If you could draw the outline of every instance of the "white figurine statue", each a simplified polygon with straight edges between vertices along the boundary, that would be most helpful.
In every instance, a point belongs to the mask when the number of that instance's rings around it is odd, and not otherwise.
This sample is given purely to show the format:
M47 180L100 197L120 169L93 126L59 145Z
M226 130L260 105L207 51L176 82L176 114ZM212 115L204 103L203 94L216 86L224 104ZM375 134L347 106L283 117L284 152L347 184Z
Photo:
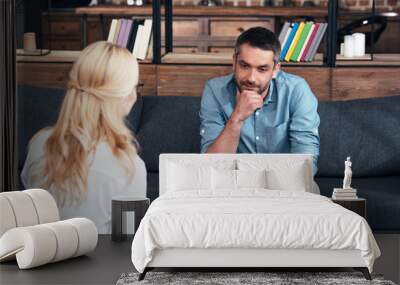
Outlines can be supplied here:
M98 0L91 0L91 3L90 1L89 6L97 6L98 4Z
M345 162L344 181L343 179L343 189L352 189L351 186L352 175L352 171L351 166L352 168L352 162L350 161L350 157L347 157L346 161Z

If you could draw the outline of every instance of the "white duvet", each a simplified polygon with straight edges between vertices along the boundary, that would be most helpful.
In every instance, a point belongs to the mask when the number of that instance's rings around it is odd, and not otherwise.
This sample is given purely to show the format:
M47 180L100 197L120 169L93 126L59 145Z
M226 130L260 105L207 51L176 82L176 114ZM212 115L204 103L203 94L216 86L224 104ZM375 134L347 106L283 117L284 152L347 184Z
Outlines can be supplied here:
M155 249L175 248L248 248L299 249L358 249L371 273L374 261L380 255L380 251L369 226L365 219L322 196L305 192L287 191L272 191L263 189L249 189L239 191L211 193L192 191L166 193L154 201L141 222L132 244L132 261L136 269L141 273L152 258Z

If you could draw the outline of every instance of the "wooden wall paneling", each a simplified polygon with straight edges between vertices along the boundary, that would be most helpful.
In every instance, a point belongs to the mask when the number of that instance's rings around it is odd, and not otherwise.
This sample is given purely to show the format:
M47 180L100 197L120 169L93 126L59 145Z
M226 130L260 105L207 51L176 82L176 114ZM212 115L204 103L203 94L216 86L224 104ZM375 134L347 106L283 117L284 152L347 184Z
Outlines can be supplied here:
M17 80L18 84L26 84L39 87L61 88L65 88L68 81L69 73L73 63L37 63L17 62ZM157 69L155 65L149 64L139 64L139 72L140 76L139 80L144 83L143 95L157 95Z
M199 51L197 46L189 47L185 47L175 46L174 44L173 51L175 53L189 54L192 53L198 53ZM165 55L165 47L163 46L161 50L163 55L164 53Z
M63 50L67 51L69 50L76 51L81 50L81 40L71 39L67 40L63 39L56 39L54 38L50 40L52 41L47 41L47 45L45 47L51 50Z
M306 67L305 68L291 67L282 67L283 71L297 75L302 77L306 80L314 94L320 101L327 101L331 100L331 69L324 67L314 67L310 68Z
M201 96L206 81L212 78L228 74L232 72L232 66L201 66L181 65L160 65L158 68L158 74L159 78L158 85L158 95L163 96L174 95ZM331 83L330 75L331 71L329 68L309 68L285 67L283 70L305 78L317 98L322 101L329 101L331 97L330 85Z
M79 35L81 31L80 28L80 23L77 18L78 17L70 17L66 18L54 19L54 17L50 17L51 21L49 23L50 27L49 28L54 35L61 36Z
M198 22L200 30L199 38L203 39L201 40L203 41L199 42L198 47L199 52L208 52L209 46L209 41L210 27L209 22L210 22L209 18L198 18Z
M388 17L387 19L388 21L386 29L383 31L379 39L375 45L374 46L374 52L383 53L400 53L400 43L399 39L400 31L400 18L398 17Z
M332 100L347 100L380 97L384 97L396 95L400 95L400 81L399 68L384 67L348 68L342 67L344 68L336 68L332 69Z
M232 53L233 55L234 51L234 47L230 46L231 47L216 47L214 46L209 48L209 52L214 53Z
M44 12L42 16L42 28L44 48L55 50L79 50L81 41L80 17L72 13L64 12L52 13Z
M235 38L239 36L242 32L252 27L259 26L264 27L273 31L274 29L274 22L273 18L261 17L263 18L224 18L214 18L210 19L210 36L230 36Z
M102 29L101 24L98 18L99 17L94 18L90 17L92 18L88 18L87 25L88 32L87 35L88 35L87 40L88 38L88 44L94 43L94 42L103 40L102 37ZM105 31L106 35L108 35L108 31L109 30Z
M400 95L399 68L391 67L340 67L336 68L314 67L298 67L284 66L283 70L303 77L319 100L323 101L332 100L347 100ZM146 63L139 63L140 79L144 84L144 95L155 95L164 96L168 95L187 96L201 96L206 80L231 73L233 68L229 65L202 65L172 64L154 65ZM17 83L22 84L27 84L36 86L65 88L72 62L17 62Z
M152 64L139 64L139 82L144 83L143 92L142 96L154 95L152 96L157 95L157 66Z
M17 80L18 84L26 84L41 87L65 88L68 79L68 75L70 70L72 66L72 63L31 63L17 62Z
M174 38L177 37L191 37L197 35L201 33L200 27L196 18L182 17L180 18L174 18L173 25L173 34ZM161 22L161 33L162 37L165 37L165 22L163 19Z
M169 95L180 96L184 95L189 96L201 96L205 83L208 79L228 74L232 71L232 66L211 66L169 65L160 65L157 67L158 71L158 96L167 96Z

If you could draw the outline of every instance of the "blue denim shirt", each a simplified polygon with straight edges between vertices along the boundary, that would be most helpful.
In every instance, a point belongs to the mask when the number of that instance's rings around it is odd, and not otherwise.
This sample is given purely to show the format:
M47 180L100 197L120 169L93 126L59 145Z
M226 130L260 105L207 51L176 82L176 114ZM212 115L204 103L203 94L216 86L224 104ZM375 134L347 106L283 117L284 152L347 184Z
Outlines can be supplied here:
M318 102L305 80L298 76L279 71L276 77L271 80L268 96L264 99L264 106L244 121L241 131L237 153L303 153L312 154L314 158L313 174L317 173L317 162L319 154L319 138L318 129L320 121L317 111ZM201 125L200 129L201 141L201 153L206 152L208 148L216 139L223 130L236 105L236 86L233 75L215 78L207 81L203 93L200 114Z

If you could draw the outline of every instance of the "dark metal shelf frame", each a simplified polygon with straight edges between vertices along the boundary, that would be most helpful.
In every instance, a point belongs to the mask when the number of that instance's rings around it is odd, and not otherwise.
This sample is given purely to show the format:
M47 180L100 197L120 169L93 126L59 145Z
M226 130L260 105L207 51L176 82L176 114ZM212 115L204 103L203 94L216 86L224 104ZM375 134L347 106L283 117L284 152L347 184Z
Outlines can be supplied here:
M338 26L337 17L338 19L339 5L338 0L330 0L328 6L328 15L327 19L328 25L326 39L326 52L323 59L324 66L331 67L336 67L337 36ZM153 57L152 64L162 64L161 43L161 0L152 0L152 14L153 24L152 28L153 34ZM165 53L169 53L173 52L173 29L172 25L173 21L173 5L172 0L164 0L165 18ZM82 48L86 47L87 43L87 14L81 14L81 26L83 39L82 42ZM372 16L371 30L374 29L375 5L375 0L372 3L372 10L371 12ZM372 35L370 44L371 48L371 56L373 60L374 43L373 42L373 35ZM106 15L100 15L101 23ZM104 35L104 24L102 24L102 31Z

